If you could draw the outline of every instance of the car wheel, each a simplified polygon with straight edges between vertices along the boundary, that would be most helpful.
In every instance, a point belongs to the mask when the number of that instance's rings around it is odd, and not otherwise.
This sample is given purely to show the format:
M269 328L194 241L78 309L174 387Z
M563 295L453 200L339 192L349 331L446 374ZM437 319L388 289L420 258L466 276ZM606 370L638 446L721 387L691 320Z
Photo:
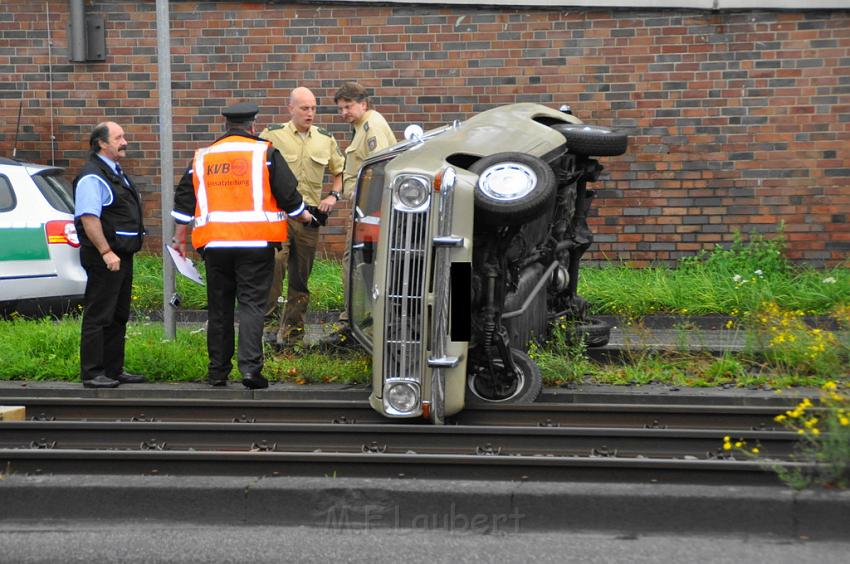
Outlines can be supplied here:
M484 225L501 226L512 226L525 224L540 214L552 201L556 190L557 180L551 167L544 161L534 156L516 152L505 152L484 157L476 162L470 167L470 171L479 175L474 194L475 202L475 219Z
M480 370L474 369L467 379L469 393L466 403L476 405L499 403L509 403L513 404L526 403L532 403L539 395L542 389L542 376L539 368L527 354L517 349L511 349L512 359L518 371L514 374L515 378L511 379L508 384L497 384L493 375Z
M552 125L553 129L559 131L566 139L568 149L570 153L586 156L617 156L625 153L628 145L628 137L625 133L594 125L564 123Z
M606 346L610 339L611 325L601 319L590 317L587 321L581 322L577 322L569 329L575 342L583 342L586 347L594 348Z

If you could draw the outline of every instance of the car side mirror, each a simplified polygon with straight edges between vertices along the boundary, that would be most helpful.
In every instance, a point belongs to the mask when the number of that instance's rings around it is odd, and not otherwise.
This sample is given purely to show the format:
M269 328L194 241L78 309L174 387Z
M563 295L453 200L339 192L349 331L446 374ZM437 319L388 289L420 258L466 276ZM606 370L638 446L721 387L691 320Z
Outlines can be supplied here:
M421 140L424 133L424 129L420 125L416 124L410 124L405 128L404 133L404 138L409 141Z

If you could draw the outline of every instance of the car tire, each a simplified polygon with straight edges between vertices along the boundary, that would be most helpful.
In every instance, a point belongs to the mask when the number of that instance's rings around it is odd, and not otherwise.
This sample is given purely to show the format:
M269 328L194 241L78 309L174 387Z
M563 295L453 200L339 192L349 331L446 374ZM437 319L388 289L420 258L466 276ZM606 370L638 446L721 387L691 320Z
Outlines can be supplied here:
M475 370L468 375L467 382L468 391L466 403L470 405L515 404L525 404L534 402L542 390L542 376L539 368L529 356L521 350L512 348L511 352L514 363L521 373L515 387L502 397L495 397L484 391L485 382L481 382L480 371Z
M566 139L568 152L584 156L617 156L625 153L628 145L628 137L625 133L594 125L565 123L552 125L553 129L559 131Z
M569 329L575 342L583 342L586 347L591 348L603 347L609 343L612 326L606 322L600 319L591 317L586 322L577 322Z
M513 226L525 224L540 214L547 206L551 205L556 191L557 181L553 170L546 162L534 156L517 152L504 152L485 157L477 161L470 167L470 171L479 175L474 194L475 204L475 219L483 225L490 226ZM519 186L514 193L506 190L500 190L506 182L498 183L499 180L511 179L510 174L517 181L512 185Z

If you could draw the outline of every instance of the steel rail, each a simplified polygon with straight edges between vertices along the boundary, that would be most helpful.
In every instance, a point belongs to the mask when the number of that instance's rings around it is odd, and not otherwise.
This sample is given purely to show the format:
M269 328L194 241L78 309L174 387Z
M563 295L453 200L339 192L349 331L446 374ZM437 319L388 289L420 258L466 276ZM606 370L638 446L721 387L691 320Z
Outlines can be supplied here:
M7 422L0 426L0 448L9 449L131 449L237 451L265 450L295 452L361 452L433 454L488 454L542 456L614 456L660 458L711 458L722 455L723 438L729 431L721 429L664 429L549 427L458 426L366 424L356 425L256 423L252 424L222 423L33 422ZM788 458L798 438L795 433L771 431L746 431L734 435L734 439L758 446L763 457Z
M8 473L195 475L287 476L396 478L401 479L456 479L542 481L603 481L660 483L778 485L779 478L757 462L728 460L676 460L606 457L501 456L409 454L238 452L145 451L114 451L17 449L0 451L0 466ZM809 466L797 463L777 462L775 466L807 470Z
M43 420L103 420L214 421L399 424L403 422L384 418L362 400L284 400L124 398L81 398L9 397L0 399L0 404L27 406L27 418ZM773 417L792 406L762 406L669 404L547 403L484 407L473 406L448 419L448 423L459 425L495 425L678 428L722 428L732 430L761 429L768 430L774 427ZM418 424L421 420L412 420L407 423Z

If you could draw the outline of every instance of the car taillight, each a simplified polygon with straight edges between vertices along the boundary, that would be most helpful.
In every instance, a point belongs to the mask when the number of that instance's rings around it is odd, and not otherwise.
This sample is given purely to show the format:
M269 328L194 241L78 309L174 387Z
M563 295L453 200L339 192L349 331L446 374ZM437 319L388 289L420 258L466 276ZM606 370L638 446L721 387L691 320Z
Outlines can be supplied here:
M79 239L73 221L63 220L48 221L45 227L48 244L66 244L76 248L80 246Z

